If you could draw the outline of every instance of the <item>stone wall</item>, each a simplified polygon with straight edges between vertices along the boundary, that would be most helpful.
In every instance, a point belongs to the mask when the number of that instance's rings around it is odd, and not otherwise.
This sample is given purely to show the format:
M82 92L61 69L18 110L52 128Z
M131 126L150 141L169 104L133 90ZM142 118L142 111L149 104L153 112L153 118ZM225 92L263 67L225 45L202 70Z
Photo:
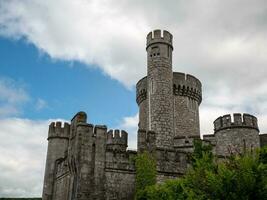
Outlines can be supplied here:
M106 153L106 157L105 178L105 189L106 199L109 200L118 200L116 199L124 200L128 200L134 199L135 185L135 177L134 158L136 154L136 151L124 151L108 150Z
M263 147L267 145L267 134L261 134L260 137L260 146Z

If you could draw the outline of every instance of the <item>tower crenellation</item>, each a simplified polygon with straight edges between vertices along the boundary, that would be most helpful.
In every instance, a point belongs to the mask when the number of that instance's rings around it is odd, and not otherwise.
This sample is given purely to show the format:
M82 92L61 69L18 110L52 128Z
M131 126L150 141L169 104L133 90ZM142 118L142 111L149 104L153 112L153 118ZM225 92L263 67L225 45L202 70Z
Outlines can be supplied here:
M62 126L62 122L56 121L58 122L51 122L50 126L49 124L48 140L54 138L56 138L69 139L70 129L70 124L66 122L64 122L63 128Z
M147 47L145 48L147 48L151 45L157 43L165 43L172 47L173 48L172 44L172 40L173 38L172 34L165 30L164 29L163 34L162 36L162 31L160 30L155 30L153 31L148 33L147 38L147 45L146 43Z

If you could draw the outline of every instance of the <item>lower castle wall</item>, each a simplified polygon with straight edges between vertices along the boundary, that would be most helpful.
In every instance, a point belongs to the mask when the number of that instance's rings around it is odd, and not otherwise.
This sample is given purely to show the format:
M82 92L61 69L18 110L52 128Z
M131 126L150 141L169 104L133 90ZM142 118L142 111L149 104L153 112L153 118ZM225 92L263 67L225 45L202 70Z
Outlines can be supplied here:
M136 151L117 151L111 150L106 152L105 177L105 186L106 200L132 200L134 199L135 187L135 169L133 159L136 155Z
M106 200L134 200L135 186L135 172L133 171L128 170L110 169L106 169L105 172L106 181L105 190L106 196Z
M65 173L67 174L61 176L56 179L55 178L54 189L53 200L68 200L69 196L69 186L70 180L69 182L70 177L69 173Z

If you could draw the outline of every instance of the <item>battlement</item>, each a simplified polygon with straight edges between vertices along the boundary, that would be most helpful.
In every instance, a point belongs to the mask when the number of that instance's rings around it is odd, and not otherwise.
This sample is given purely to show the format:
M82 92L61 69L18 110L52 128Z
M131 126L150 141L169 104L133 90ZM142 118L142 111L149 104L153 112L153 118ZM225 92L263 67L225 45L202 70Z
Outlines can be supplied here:
M147 76L145 77L140 80L139 81L136 85L136 101L139 106L141 102L147 98Z
M155 30L153 31L149 33L148 32L147 39L147 44L146 48L147 48L153 44L158 43L163 43L168 44L173 50L172 41L173 37L172 34L165 30L163 32L163 37L162 35L162 31L160 30Z
M243 114L243 115L239 113L234 113L233 116L233 121L231 115L229 114L219 117L214 121L214 131L215 133L220 130L232 128L248 128L257 129L255 130L259 131L257 120L258 119L254 116L249 114Z
M117 130L109 130L107 134L107 145L122 145L127 147L128 139L128 133L126 131L122 130L121 131L116 129Z
M178 72L174 72L173 75L173 86L174 84L173 92L174 90L174 95L182 96L186 96L195 100L200 104L202 100L202 85L201 83L198 79L191 75Z
M65 122L62 128L62 122L56 121L58 122L53 122L49 125L48 140L55 138L69 139L70 129L70 124L69 124Z

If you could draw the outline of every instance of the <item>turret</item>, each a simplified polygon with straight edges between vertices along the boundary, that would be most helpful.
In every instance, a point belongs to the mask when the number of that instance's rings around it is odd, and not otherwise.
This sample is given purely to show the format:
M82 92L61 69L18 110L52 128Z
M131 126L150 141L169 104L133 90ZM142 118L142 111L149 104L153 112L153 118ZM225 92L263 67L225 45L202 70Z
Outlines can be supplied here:
M229 114L222 116L218 118L214 121L214 132L216 140L217 145L216 146L216 154L220 156L228 156L232 154L238 154L248 150L251 150L260 147L259 130L257 122L257 118L254 116L249 114L245 114L235 113L233 117Z
M173 84L172 61L172 35L167 31L163 31L163 36L161 30L156 30L147 34L147 44L146 48L147 52L147 84L148 106L148 130L156 132L156 147L169 147L173 145Z
M64 124L63 128L61 122L52 122L49 127L48 136L48 144L47 155L45 171L44 184L42 199L45 200L49 200L52 198L53 188L54 175L56 159L65 158L68 147L69 138L70 132L70 126L68 123L64 123Z

